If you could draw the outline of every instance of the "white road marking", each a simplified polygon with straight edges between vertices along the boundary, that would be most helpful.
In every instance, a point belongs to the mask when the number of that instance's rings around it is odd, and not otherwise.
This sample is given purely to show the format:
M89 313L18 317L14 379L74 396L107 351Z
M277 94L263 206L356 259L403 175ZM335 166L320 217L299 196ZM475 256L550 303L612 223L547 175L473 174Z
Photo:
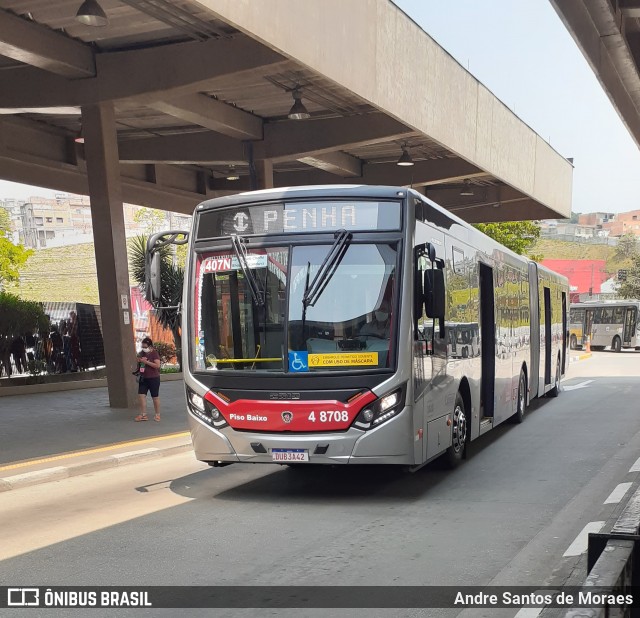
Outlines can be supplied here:
M604 504L610 504L619 503L623 499L625 495L632 485L632 482L627 482L618 484L616 488L612 491L608 498L604 502Z
M640 459L639 457L629 470L629 472L639 472L640 470Z
M585 552L588 547L588 535L592 532L598 532L601 530L605 523L604 521L598 521L594 522L589 522L581 531L563 555L563 557L578 556Z
M563 388L564 391L568 391L580 389L588 387L588 385L592 383L595 380L587 380L585 381L575 385L570 385L568 386L564 385Z

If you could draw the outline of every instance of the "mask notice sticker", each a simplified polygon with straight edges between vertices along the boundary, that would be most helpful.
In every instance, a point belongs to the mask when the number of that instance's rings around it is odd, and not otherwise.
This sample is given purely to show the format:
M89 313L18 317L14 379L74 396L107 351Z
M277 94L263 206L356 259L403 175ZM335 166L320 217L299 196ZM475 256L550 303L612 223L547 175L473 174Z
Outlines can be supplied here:
M364 352L362 353L343 353L321 354L308 354L308 361L309 367L329 367L352 366L378 366L378 352Z

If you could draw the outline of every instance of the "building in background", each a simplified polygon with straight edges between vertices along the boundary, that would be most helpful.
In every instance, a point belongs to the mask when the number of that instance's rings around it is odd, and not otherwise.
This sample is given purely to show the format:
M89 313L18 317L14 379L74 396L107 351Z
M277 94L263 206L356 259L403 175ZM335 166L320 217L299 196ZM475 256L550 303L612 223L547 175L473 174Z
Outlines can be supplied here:
M610 274L606 272L606 260L578 260L556 259L543 259L542 265L562 275L566 276L569 280L571 302L577 302L591 299L596 300L600 297L602 284L610 278Z
M624 213L618 213L613 220L603 224L603 228L609 230L610 235L618 237L628 233L632 233L637 236L640 236L640 210L635 210Z
M9 213L12 224L12 230L11 239L14 244L21 242L22 224L22 207L24 203L24 200L20 200L13 198L0 198L0 207L6 209Z
M27 200L16 200L12 198L0 198L0 205L9 211L13 226L13 243L23 243L28 248L37 249L93 242L93 234L90 201L88 196L69 194L60 194L53 198L32 197ZM123 212L127 237L145 234L162 229L190 229L191 216L171 212L153 211L158 230L149 230L148 218L139 216L140 212L149 211L143 207L130 204L123 204Z

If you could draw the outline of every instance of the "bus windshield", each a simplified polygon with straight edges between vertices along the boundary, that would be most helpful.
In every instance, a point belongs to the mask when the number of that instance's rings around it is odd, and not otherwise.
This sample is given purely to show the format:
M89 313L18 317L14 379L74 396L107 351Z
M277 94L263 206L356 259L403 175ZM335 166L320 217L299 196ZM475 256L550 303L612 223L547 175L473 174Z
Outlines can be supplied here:
M318 273L325 260L336 248L330 244L293 246L289 254L289 247L250 249L243 265L233 251L199 254L196 264L195 308L194 317L198 335L195 342L194 367L197 371L240 371L288 373L377 369L391 367L393 301L396 273L396 249L388 244L353 244L345 245L329 274ZM248 269L264 303L256 303L252 285L246 278L242 265ZM308 297L313 282L312 299Z

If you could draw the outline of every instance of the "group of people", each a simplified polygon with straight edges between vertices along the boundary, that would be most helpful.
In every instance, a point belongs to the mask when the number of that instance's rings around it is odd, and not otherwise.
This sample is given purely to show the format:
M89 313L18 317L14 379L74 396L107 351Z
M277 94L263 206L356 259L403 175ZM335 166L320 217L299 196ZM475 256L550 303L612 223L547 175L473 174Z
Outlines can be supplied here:
M68 318L52 324L50 332L46 332L42 334L34 333L19 334L11 338L0 337L0 378L4 375L11 377L14 373L22 374L30 372L30 364L37 363L38 373L45 371L50 374L57 374L69 372L86 370L81 351L81 347L76 313L72 310Z

